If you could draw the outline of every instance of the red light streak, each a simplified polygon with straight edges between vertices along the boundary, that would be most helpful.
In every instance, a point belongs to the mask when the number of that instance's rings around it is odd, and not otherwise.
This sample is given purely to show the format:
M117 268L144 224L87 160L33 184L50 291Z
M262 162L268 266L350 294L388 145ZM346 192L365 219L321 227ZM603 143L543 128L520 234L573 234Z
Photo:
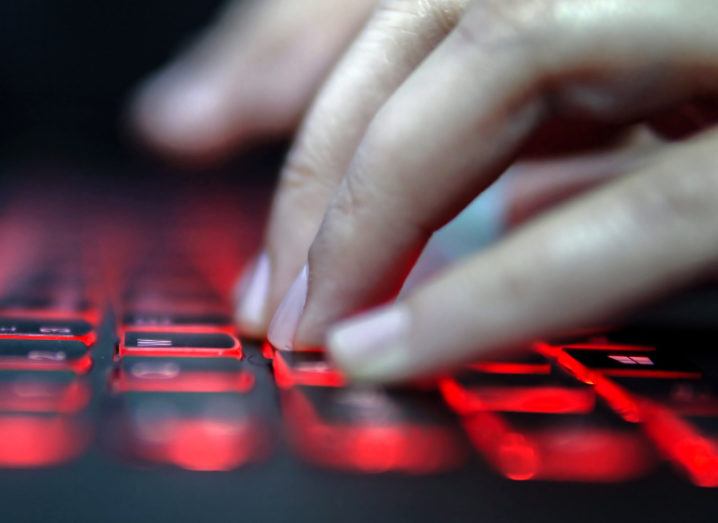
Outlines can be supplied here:
M483 361L470 364L467 367L472 370L488 374L530 375L549 375L551 370L549 363L526 363L504 362L497 362Z
M686 473L694 484L703 487L718 487L718 448L715 442L700 434L691 424L680 418L668 409L651 402L645 401L641 403L644 417L644 428L647 434L661 451L676 465Z
M580 381L593 386L597 394L618 414L626 421L636 423L641 421L641 413L635 398L629 393L599 372L594 371L588 368L559 348L543 343L537 343L536 348L538 352L556 360L560 367Z

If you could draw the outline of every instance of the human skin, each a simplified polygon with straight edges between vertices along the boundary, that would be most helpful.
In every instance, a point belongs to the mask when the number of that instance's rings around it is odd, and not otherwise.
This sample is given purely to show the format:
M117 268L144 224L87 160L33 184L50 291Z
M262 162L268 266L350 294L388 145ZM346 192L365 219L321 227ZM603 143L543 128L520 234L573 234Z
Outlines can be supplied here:
M264 248L246 279L237 319L248 333L267 336L278 349L300 349L326 345L335 362L356 381L397 382L449 367L485 354L604 320L713 271L718 261L718 135L711 127L718 75L718 4L705 0L389 0L380 2L318 92L304 118L280 179L266 234ZM394 301L406 275L430 237L511 166L522 161L547 127L553 128L551 146L540 152L539 169L564 166L560 184L571 186L565 167L575 170L575 179L590 179L578 196L524 217L522 225L490 247L448 269ZM667 118L689 123L680 139L665 139L656 131ZM593 149L574 146L576 128L565 123L579 121L583 137L609 136ZM604 162L611 173L594 186L595 162ZM232 140L221 141L217 150L232 148ZM650 140L633 140L637 134L651 134Z

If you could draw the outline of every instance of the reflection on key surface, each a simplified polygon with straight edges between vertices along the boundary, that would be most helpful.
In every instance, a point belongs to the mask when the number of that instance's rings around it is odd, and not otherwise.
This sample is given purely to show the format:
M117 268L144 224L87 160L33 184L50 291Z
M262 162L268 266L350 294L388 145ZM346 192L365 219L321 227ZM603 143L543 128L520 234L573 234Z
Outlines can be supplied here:
M227 471L265 459L269 449L269 439L264 425L247 404L230 394L137 394L125 393L117 398L117 403L104 431L104 439L114 453L133 463L148 465L170 465L189 470L206 471Z
M0 468L33 468L55 466L65 463L79 456L87 447L91 439L91 426L83 419L64 416L20 415L9 416L0 415Z
M596 402L595 392L589 385L576 381L550 365L546 367L547 360L536 362L537 354L529 354L518 361L492 362L491 366L479 362L468 366L454 377L441 379L440 389L448 406L462 416L462 424L475 447L488 463L507 479L583 482L621 482L646 475L654 466L655 458L652 446L636 427L626 424Z
M551 354L566 369L580 380L593 383L597 393L625 419L636 423L659 452L696 485L704 487L718 487L718 426L715 407L716 402L715 387L690 360L685 351L679 352L673 347L643 347L639 349L611 345L587 346L550 346L545 344L540 347L543 353Z
M299 454L310 463L340 470L369 473L394 472L425 474L449 470L461 465L465 456L465 446L454 426L442 410L437 409L436 397L407 396L402 398L379 389L348 388L342 389L307 387L295 387L282 391L281 399L284 418L292 445Z

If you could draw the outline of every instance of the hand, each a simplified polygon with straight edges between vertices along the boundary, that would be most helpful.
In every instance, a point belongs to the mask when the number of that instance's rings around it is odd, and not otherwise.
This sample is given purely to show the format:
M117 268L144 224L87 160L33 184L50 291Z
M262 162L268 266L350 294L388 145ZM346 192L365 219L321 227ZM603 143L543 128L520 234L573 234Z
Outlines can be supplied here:
M650 147L627 147L621 129L662 129L667 119L705 128L718 83L718 5L708 0L511 0L383 1L320 92L304 122L281 178L262 254L247 280L239 312L241 324L258 333L289 287L269 329L269 339L280 348L304 348L327 344L332 357L352 378L369 381L397 381L445 368L484 354L602 320L651 297L687 283L714 267L718 258L718 131L707 131L670 144L656 138ZM553 129L556 146L542 152L541 166L558 161L571 130L559 122L580 122L589 141L596 136L589 126L606 131L600 144L616 178L526 223L510 235L390 304L428 238L511 165L546 128ZM575 155L570 163L579 174L594 161L594 154Z
M228 6L215 23L201 34L191 46L174 61L142 84L133 100L132 120L141 137L151 146L175 160L209 163L220 160L229 153L258 139L274 135L283 135L292 131L324 76L364 22L375 0L353 0L346 2L330 0L238 0Z

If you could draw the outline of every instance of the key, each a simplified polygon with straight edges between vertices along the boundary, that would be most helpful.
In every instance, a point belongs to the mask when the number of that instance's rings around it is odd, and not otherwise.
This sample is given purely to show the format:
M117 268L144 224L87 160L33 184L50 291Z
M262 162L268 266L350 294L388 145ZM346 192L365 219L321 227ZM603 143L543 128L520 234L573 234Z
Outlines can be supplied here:
M91 392L89 385L85 380L79 380L74 376L62 372L54 373L41 373L24 371L16 372L1 371L0 376L0 412L50 413L65 414L74 414L85 408L89 403Z
M346 381L343 375L327 359L324 351L282 351L276 350L274 354L273 362L275 381L278 387L285 389L297 385L324 387L340 387L345 385Z
M697 379L701 377L701 372L688 361L674 355L667 351L624 349L619 346L613 351L610 346L599 350L593 350L589 347L571 346L563 349L565 353L588 369L599 372L606 376L617 377L651 378L670 379Z
M554 369L546 358L537 353L522 351L515 356L498 361L479 361L468 365L458 371L455 376L442 378L439 382L439 389L450 408L462 416L484 411L540 413L551 414L586 413L592 411L595 405L595 394L590 387L566 376Z
M83 343L76 341L44 340L25 339L21 340L7 339L0 339L0 369L13 370L62 371L69 371L78 374L84 374L90 371L92 364L92 359L89 351Z
M220 359L145 358L125 357L114 369L111 382L112 391L116 393L135 392L171 392L194 393L237 393L244 394L250 391L254 385L254 376L232 360Z
M455 425L435 394L414 394L388 393L384 390L358 387L336 388L296 386L281 392L282 411L291 443L297 453L313 464L332 469L364 473L400 472L416 474L427 474L450 470L461 465L466 456L466 448Z
M93 345L96 340L96 335L91 324L86 321L78 319L45 319L0 317L0 338L16 339L31 338L40 340L73 340L81 342L87 346Z
M612 483L635 480L646 475L654 468L657 461L653 447L636 425L621 423L607 413L594 413L587 415L506 414L486 411L462 418L462 424L476 449L497 472L506 478L517 481L538 480L542 481Z
M247 464L263 460L269 453L271 440L264 421L243 401L238 401L236 395L231 397L221 394L174 394L154 393L150 394L123 394L116 398L118 404L104 429L104 440L109 447L124 457L145 464L166 465L188 470L205 471L225 471L237 469Z
M124 331L118 350L119 358L127 355L148 356L210 357L230 357L241 358L241 346L239 341L235 336L222 332L181 332L152 330L142 331L132 331Z

